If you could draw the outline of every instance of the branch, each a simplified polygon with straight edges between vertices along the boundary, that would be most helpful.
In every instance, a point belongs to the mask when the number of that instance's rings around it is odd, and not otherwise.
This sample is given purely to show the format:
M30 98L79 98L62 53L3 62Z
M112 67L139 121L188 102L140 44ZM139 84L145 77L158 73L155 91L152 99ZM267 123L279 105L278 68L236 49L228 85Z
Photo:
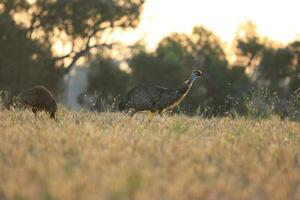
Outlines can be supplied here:
M35 14L34 12L33 15L30 21L30 25L27 30L28 34L29 32L29 36L31 39L32 34L34 31L35 30L41 27L42 25L41 21L39 21L42 16L46 10L47 9L43 8L39 11L37 11L39 12ZM38 22L40 23L37 23Z
M249 59L248 63L246 64L246 68L251 67L253 61L256 56L256 53L254 53L254 55L253 53Z
M88 38L86 44L86 49L90 44L91 39L92 39L98 32L103 31L109 27L113 27L112 23L110 22L109 21L108 25L100 27L99 27L101 23L105 23L106 22L101 22L101 20L98 20L93 26L91 31L88 35Z
M113 44L104 44L106 43L100 44L90 45L91 40L98 32L102 31L111 26L112 26L112 23L108 23L108 25L106 26L99 27L101 23L101 20L99 20L99 21L95 23L90 33L88 34L86 43L84 48L80 51L76 53L75 54L72 58L72 59L71 63L67 66L65 68L63 73L65 74L69 73L78 60L85 55L89 53L91 49L95 48L104 47L108 48L112 48ZM55 60L59 60L71 57L72 53L73 55L74 53L73 49L71 52L66 55L59 57L55 58Z
M87 46L82 50L76 53L75 54L72 59L71 63L65 67L64 71L62 72L65 74L69 73L79 59L90 52L91 49L96 48L104 47L107 48L113 48L111 47L115 44L95 44L97 45ZM65 58L70 56L66 55L62 57L66 57Z
M71 56L74 52L72 49L71 52L67 54L62 56L54 57L54 61L62 60L66 58L71 57Z

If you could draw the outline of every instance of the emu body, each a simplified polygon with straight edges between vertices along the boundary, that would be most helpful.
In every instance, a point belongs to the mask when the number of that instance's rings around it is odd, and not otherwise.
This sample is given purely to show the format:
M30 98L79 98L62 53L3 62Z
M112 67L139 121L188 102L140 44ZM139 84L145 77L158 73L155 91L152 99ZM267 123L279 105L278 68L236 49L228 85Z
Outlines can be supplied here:
M19 94L16 99L17 100L17 104L20 104L24 106L29 107L31 108L33 113L36 115L36 113L40 111L44 111L48 113L52 119L55 119L55 114L57 110L57 104L55 99L50 91L46 88L42 86L35 86Z
M137 86L132 89L125 95L121 101L118 106L120 111L130 111L132 117L136 112L143 111L149 111L153 113L158 112L161 116L164 111L169 110L177 106L182 102L186 95L189 91L194 81L198 78L202 76L202 72L198 71L194 71L191 76L180 88L176 89L169 89L158 86L150 85L143 85Z

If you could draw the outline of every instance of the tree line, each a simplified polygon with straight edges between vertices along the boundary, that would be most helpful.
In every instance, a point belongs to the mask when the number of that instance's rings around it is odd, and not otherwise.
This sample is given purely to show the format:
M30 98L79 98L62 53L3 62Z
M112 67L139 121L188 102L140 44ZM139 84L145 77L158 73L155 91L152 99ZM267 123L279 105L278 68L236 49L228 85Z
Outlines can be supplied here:
M296 41L286 45L278 44L258 35L254 23L246 22L239 30L234 41L232 51L233 55L229 57L221 40L212 31L200 26L194 27L192 34L173 33L161 40L154 52L148 52L141 42L131 48L132 55L127 61L131 72L127 73L116 67L117 63L107 58L98 58L91 64L90 71L88 92L98 91L102 94L98 100L102 102L104 97L111 102L119 95L133 86L142 83L150 83L172 88L180 86L192 70L196 67L204 72L204 76L202 80L197 81L190 94L184 102L180 109L190 114L200 113L206 116L241 115L254 114L249 112L258 114L267 113L269 108L282 116L286 115L290 108L295 105L295 92L300 86L299 76L300 42ZM96 109L103 110L103 103L99 103Z
M21 0L1 0L0 6L0 90L9 91L13 94L34 85L43 85L48 87L57 94L62 93L61 82L64 75L70 72L80 59L89 65L88 89L83 95L94 95L97 101L90 109L104 110L106 104L111 105L130 88L141 83L149 83L171 88L175 88L181 85L195 67L202 70L204 74L204 78L196 83L180 110L190 114L200 113L206 116L230 115L266 112L269 108L284 116L295 102L291 99L300 85L300 41L296 40L288 44L279 44L257 34L254 23L248 22L240 27L235 38L229 54L220 38L211 31L201 26L195 26L191 34L174 33L162 39L153 52L148 52L142 41L128 48L117 44L106 43L105 39L113 30L134 28L138 26L143 6L145 0L118 0L112 1L90 0L85 3L79 0L65 1L47 1L37 0L31 3ZM55 50L55 44L62 38L71 46L65 54L59 56ZM122 61L117 60L111 56L116 46L129 53ZM126 63L127 69L120 68L120 64ZM78 98L82 102L85 98Z

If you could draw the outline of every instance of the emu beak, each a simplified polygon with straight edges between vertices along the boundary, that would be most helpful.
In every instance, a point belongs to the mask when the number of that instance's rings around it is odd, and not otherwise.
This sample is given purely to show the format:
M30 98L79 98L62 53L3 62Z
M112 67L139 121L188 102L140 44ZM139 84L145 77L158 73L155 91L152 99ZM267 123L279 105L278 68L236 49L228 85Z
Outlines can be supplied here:
M202 71L199 71L200 73L199 77L203 77L204 75Z
M196 76L196 78L200 78L203 77L203 72L200 70L195 70L194 72Z

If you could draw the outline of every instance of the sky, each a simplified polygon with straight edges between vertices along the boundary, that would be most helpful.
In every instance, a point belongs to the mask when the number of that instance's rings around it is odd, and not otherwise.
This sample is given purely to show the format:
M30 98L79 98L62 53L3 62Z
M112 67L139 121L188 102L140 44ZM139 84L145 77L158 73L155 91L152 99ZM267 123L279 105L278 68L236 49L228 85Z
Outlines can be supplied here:
M300 0L146 0L144 7L144 11L141 17L140 25L136 30L128 32L119 36L120 40L127 44L131 44L143 37L149 50L154 49L159 41L165 36L173 32L191 33L194 25L202 25L212 31L217 35L229 46L236 33L237 29L240 24L249 20L253 22L257 25L257 30L260 35L266 36L272 40L282 43L286 43L300 38Z

